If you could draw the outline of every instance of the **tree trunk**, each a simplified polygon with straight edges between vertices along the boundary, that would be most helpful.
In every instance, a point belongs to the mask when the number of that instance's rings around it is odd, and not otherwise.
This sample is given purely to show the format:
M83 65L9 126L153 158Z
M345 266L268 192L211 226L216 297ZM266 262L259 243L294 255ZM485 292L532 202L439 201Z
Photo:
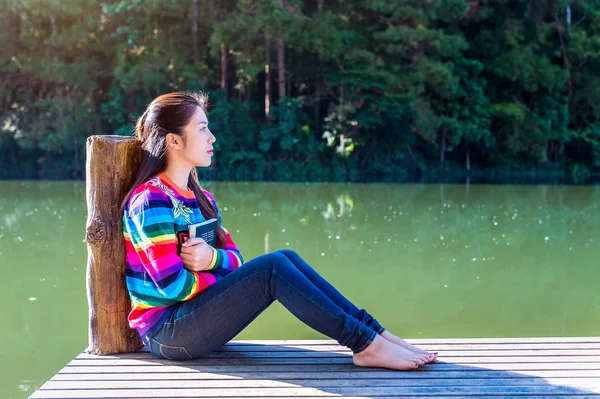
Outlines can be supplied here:
M471 167L470 156L470 151L471 150L467 149L466 156L466 170L469 171L470 171Z
M544 143L544 146L541 148L540 153L540 163L545 164L546 162L547 164L549 160L548 153L549 142L547 139Z
M566 6L567 20L568 32L570 35L571 31L572 16L571 9L571 5L569 1Z
M264 103L265 117L268 123L270 123L270 111L271 91L270 82L271 78L270 65L271 60L270 59L270 39L268 35L265 35L265 54L266 58L265 67L265 105Z
M286 95L285 67L285 47L283 39L278 39L277 42L278 67L278 84L279 96L280 102Z
M225 43L221 43L220 46L221 70L221 79L220 86L222 90L227 90L228 68L228 60L227 53L228 55L228 50ZM224 21L224 14L225 12L223 2L219 2L217 14L217 19L220 24Z
M221 53L221 89L226 90L227 90L227 72L228 74L227 65L227 49L223 43L222 43L220 47Z
M320 118L320 108L321 94L323 83L323 79L322 75L317 78L316 88L316 92L314 110L314 118L317 132L320 133L321 129ZM323 13L324 7L324 0L318 0L317 7L317 11L320 16ZM323 63L322 64L323 58L323 54L320 48L318 52L319 63L319 67L321 67Z
M557 30L560 43L562 56L563 60L563 64L568 76L567 82L568 86L568 107L570 108L572 98L573 94L573 85L571 73L571 65L568 56L565 42L562 31L563 31L563 28L557 13L554 14L555 22L555 26Z
M444 130L442 138L442 140L440 152L440 165L443 165L445 161L446 143L446 131Z
M56 21L54 17L50 17L51 27L52 31L51 40L52 44L55 49L58 48L56 41L57 32L57 28Z
M314 119L315 123L316 131L319 132L321 131L320 116L320 112L321 90L321 85L319 81L317 84L316 90L314 107L313 114Z
M198 39L198 0L191 0L191 9L192 7L191 13L192 23L191 27L192 41L194 64L196 66L199 60Z
M131 308L130 301L125 281L125 247L119 210L121 202L133 183L141 161L142 152L139 141L133 137L117 136L92 136L87 139L86 186L87 209L86 240L88 245L87 284L87 293L89 309L89 345L85 352L98 355L137 351L142 345L141 339L136 331L128 327L127 316Z
M559 147L559 155L564 162L563 156L565 151L565 148L564 141L561 141Z
M278 70L278 83L279 97L280 103L285 96L286 98L285 66L285 48L284 41L282 38L284 32L280 32L280 36L277 41ZM279 0L279 3L282 8L284 7L284 0Z

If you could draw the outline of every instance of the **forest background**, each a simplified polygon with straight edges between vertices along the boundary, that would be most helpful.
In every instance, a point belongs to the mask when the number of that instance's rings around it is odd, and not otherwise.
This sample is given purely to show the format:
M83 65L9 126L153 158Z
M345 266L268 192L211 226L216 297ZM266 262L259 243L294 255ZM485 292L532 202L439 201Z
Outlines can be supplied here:
M84 179L86 137L98 134L132 135L133 125L148 103L159 94L174 91L204 91L210 95L209 124L217 138L214 162L200 177L218 180L357 181L439 181L468 178L496 181L522 176L565 179L585 184L600 174L600 0L111 0L0 0L0 178L37 179Z

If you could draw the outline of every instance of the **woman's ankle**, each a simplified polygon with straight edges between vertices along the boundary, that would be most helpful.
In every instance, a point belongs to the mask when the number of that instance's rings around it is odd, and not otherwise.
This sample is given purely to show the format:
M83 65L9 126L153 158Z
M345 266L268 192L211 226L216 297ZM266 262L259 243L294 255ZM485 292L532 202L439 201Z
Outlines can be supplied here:
M396 339L400 338L391 333L387 330L386 330L379 334L382 338L383 338L389 341L398 340Z
M361 351L357 353L354 354L354 356L367 356L380 350L387 342L386 340L377 334L376 333L374 340Z

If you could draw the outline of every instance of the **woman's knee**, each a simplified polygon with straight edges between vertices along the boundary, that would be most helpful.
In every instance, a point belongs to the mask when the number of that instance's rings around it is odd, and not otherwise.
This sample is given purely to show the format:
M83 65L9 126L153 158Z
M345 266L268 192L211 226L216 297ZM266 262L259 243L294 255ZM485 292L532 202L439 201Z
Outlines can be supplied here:
M280 253L289 259L292 259L299 256L294 250L288 249L284 249L274 252L276 253Z
M288 258L280 252L275 252L264 255L268 267L267 274L268 275L267 282L267 288L273 297L276 298L276 291L275 287L277 286L276 282L281 278L288 280L292 279L295 274L299 272Z
M277 274L288 274L297 270L291 261L286 256L279 252L274 252L265 254L258 257L247 262L243 267L247 273L256 273L265 275L270 281L270 278Z
M270 264L275 265L286 265L290 263L288 257L281 251L275 251L277 252L270 253L266 255L265 255L268 259Z
M274 265L282 263L288 262L288 258L284 255L279 252L274 252L265 254L258 257L247 262L243 267L245 268L268 269L272 269Z
M294 274L299 272L293 261L282 251L277 251L264 256L267 256L269 259L269 263L271 266L274 273L287 275ZM294 253L293 250L289 252Z

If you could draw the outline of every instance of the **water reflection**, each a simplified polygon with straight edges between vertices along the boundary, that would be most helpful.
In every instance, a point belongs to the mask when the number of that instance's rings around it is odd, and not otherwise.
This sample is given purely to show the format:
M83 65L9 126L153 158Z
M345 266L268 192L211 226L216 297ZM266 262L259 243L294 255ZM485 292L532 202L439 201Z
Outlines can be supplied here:
M216 197L226 226L247 260L281 248L293 248L352 300L371 311L389 330L406 337L478 337L575 336L596 335L600 324L598 313L599 299L595 285L600 273L594 266L600 252L594 242L600 234L599 187L551 186L338 184L212 183L205 185ZM33 182L1 181L0 190L0 265L7 276L0 283L0 335L9 345L0 354L0 366L4 374L0 390L15 398L25 397L87 346L87 302L85 294L85 186L83 182ZM307 339L323 337L301 324L279 305L272 306L242 333L237 339Z

